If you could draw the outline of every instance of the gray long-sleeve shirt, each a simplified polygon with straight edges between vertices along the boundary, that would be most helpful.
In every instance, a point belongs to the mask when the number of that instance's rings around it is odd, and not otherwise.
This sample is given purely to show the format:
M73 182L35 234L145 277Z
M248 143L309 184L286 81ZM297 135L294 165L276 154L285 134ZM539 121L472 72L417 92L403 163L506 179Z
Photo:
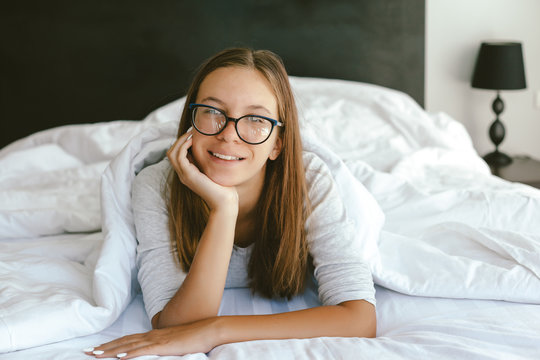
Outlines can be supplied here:
M309 251L313 259L315 281L318 286L319 298L324 305L335 305L345 301L364 299L375 305L375 292L372 277L368 266L363 260L360 243L363 239L358 238L352 222L348 219L346 210L330 171L324 162L314 154L304 151L303 158L309 197L313 211L306 222L307 239ZM137 176L134 182L132 192L132 203L138 244L137 251L138 279L140 283L147 312L150 319L163 308L174 295L186 277L180 266L174 244L170 240L167 209L163 194L167 176L171 166L166 158L158 163L144 168ZM234 246L229 265L225 288L249 287L247 268L253 244L245 248ZM362 223L366 226L373 226L368 223Z

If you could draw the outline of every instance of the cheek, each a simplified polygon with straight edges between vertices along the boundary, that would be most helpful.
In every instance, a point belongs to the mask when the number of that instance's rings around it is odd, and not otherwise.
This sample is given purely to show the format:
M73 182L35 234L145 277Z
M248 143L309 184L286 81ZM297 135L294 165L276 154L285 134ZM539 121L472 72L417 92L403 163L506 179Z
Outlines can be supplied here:
M254 157L253 162L254 168L259 168L259 169L265 166L267 162L271 160L271 150L267 149L264 150L266 151L261 151L257 153Z
M271 139L274 140L270 142L266 145L264 150L266 155L267 159L274 160L276 159L280 152L280 140L278 139Z

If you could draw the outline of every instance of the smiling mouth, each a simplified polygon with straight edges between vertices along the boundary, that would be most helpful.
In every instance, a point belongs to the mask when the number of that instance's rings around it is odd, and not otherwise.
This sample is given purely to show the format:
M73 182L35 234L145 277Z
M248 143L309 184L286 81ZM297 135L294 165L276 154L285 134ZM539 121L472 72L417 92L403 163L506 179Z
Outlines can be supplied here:
M219 153L210 152L211 155L215 157L223 160L234 161L243 160L244 158L237 157L228 155L224 155Z

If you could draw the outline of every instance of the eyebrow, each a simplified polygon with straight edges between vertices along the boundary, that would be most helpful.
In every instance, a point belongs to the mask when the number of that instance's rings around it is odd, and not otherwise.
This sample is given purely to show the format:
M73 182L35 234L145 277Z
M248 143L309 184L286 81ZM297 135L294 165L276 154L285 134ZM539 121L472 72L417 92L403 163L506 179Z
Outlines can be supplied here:
M211 96L201 99L201 103L202 102L210 101L218 103L221 107L226 107L226 103L219 99ZM255 104L253 105L249 105L247 108L250 110L262 110L268 114L268 115L272 115L272 114L266 107L262 105Z

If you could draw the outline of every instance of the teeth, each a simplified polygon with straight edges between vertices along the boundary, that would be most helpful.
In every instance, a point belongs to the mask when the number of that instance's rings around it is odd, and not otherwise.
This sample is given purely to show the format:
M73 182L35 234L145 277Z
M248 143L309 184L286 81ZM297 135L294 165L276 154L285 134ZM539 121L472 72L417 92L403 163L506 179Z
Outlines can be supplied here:
M212 155L218 158L225 160L239 160L242 159L237 157L225 155L217 153L212 153Z

